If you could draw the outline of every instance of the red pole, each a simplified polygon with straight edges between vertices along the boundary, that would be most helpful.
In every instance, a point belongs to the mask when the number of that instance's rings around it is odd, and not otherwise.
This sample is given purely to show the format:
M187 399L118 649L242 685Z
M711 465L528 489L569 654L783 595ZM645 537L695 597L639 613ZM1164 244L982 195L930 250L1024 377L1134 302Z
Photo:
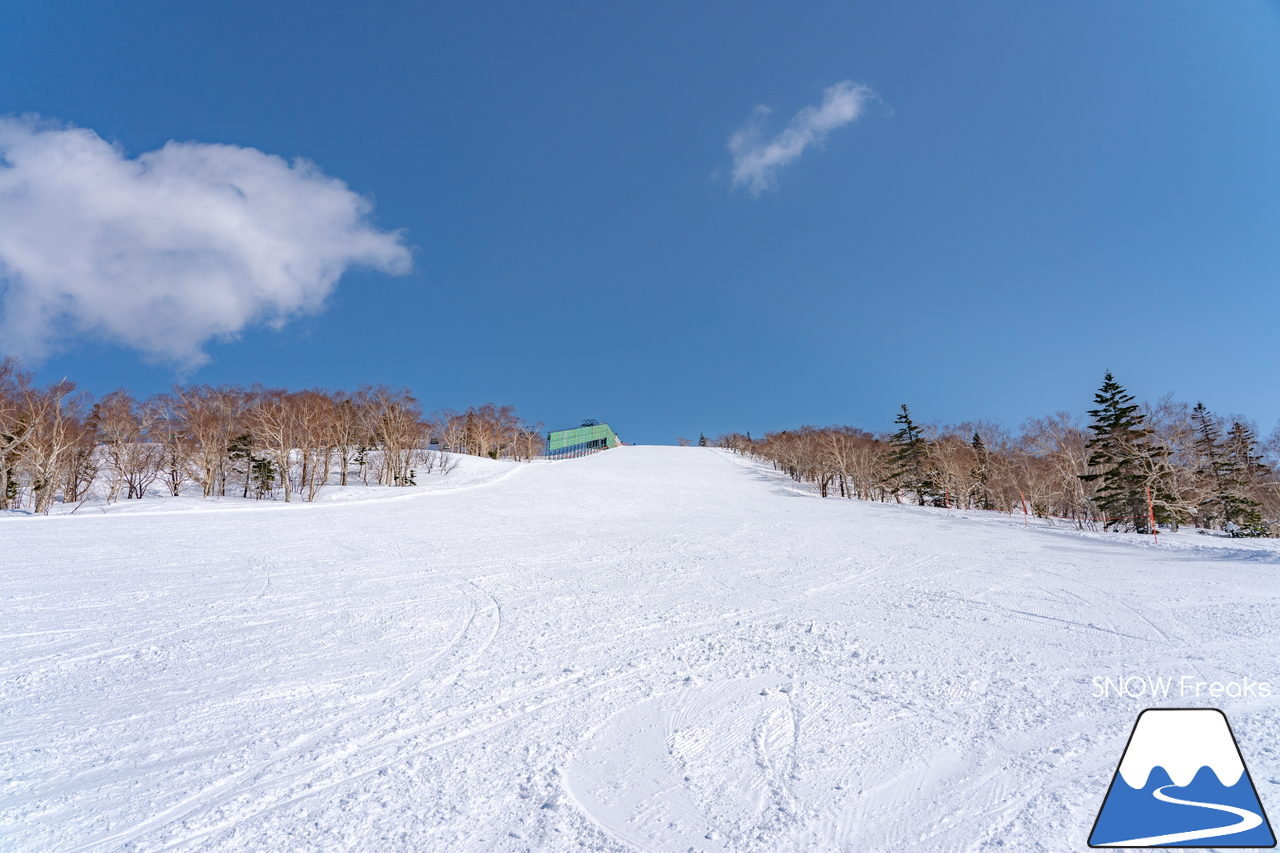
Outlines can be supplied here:
M1020 490L1020 492L1022 503L1022 507L1024 511L1024 527L1029 526L1027 510L1025 498L1025 492Z
M1158 532L1154 516L1153 504L1149 486L1146 487L1146 494L1148 505L1148 515L1150 528L1152 533L1155 538L1155 543L1158 544Z

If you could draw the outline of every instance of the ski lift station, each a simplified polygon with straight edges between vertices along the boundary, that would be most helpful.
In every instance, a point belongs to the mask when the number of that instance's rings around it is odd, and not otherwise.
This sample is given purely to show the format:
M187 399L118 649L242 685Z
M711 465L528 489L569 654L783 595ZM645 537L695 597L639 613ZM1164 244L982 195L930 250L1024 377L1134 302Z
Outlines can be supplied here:
M581 427L552 431L548 435L546 455L549 458L567 458L589 454L615 447L622 443L619 437L607 424L588 419L583 421Z

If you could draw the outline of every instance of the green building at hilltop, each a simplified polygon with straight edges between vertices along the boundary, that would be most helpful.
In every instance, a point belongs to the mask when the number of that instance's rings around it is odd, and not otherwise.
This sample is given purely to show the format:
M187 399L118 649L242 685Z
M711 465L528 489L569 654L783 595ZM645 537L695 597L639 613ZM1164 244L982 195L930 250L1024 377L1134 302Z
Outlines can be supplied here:
M608 425L587 419L579 428L551 431L548 435L546 456L552 458L564 458L584 455L615 447L622 443L619 437Z

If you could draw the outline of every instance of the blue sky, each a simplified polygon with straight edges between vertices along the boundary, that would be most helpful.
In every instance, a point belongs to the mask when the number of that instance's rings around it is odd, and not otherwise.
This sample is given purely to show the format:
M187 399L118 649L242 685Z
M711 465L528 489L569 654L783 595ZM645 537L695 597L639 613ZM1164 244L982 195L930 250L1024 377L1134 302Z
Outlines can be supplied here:
M379 270L352 266L313 304L273 328L253 313L234 338L190 341L209 361L195 368L92 330L50 344L36 367L43 380L68 376L97 394L122 385L147 394L176 381L338 387L374 382L409 385L429 409L498 401L554 428L591 416L611 422L627 441L672 444L676 436L839 422L885 430L904 401L923 420L999 419L1010 425L1060 409L1084 411L1107 369L1141 399L1165 394L1256 419L1265 433L1280 419L1275 373L1280 360L1280 17L1272 5L1245 3L430 4L9 2L0 38L0 114L38 116L93 131L131 158L176 142L223 143L309 161L373 203L365 229L396 231L413 256L409 273L383 244ZM813 140L759 192L735 180L731 138L755 121L764 144L839 84L867 87L860 114ZM7 345L20 338L11 264Z

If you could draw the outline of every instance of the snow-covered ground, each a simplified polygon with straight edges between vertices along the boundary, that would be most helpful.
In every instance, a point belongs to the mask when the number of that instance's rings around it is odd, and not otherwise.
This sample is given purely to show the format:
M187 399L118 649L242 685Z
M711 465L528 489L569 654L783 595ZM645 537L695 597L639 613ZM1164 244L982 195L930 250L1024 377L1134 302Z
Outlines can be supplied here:
M293 492L287 506L280 491L263 500L243 496L243 482L229 484L227 496L204 499L199 484L190 479L182 488L179 496L171 496L161 482L152 483L144 498L139 500L120 498L108 501L105 477L100 477L84 500L78 503L55 503L46 514L50 517L73 516L225 511L254 507L258 509L287 509L307 501L299 494ZM367 470L367 477L363 479L352 470L346 486L337 485L340 475L331 472L328 483L318 490L315 503L343 503L357 501L403 499L425 492L451 491L488 483L507 475L521 463L456 454L440 454L433 451L433 470L415 470L417 484L412 487L391 487L379 485L372 470ZM34 513L29 505L21 509L0 511L0 520L10 517L31 517ZM444 459L444 471L437 463Z
M314 505L219 502L219 512L114 512L0 520L0 850L45 851L906 850L1082 850L1137 713L1148 705L1222 707L1229 717L1264 806L1280 814L1280 550L1277 545L1180 533L1159 539L1072 531L1003 517L815 498L770 471L710 448L626 447L566 463L475 467L451 489L376 490L384 499L344 500L336 490ZM1173 678L1168 698L1098 697L1094 677ZM1179 696L1180 677L1193 683L1269 682L1272 696Z

